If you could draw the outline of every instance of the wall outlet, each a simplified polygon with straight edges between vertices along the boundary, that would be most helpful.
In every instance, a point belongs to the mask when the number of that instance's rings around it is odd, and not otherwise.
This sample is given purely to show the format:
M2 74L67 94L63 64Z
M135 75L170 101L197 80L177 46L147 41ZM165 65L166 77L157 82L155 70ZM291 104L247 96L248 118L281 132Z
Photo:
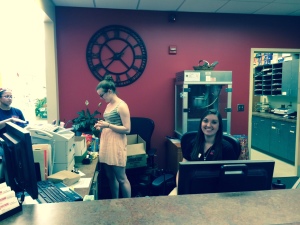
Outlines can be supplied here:
M237 111L239 112L244 111L244 104L237 104Z

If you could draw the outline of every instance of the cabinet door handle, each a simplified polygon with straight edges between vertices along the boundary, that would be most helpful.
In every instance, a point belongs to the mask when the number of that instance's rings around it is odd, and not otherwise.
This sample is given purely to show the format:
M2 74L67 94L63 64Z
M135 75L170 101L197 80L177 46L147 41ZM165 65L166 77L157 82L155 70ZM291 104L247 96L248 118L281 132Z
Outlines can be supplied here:
M295 133L295 131L291 130L290 129L290 133Z

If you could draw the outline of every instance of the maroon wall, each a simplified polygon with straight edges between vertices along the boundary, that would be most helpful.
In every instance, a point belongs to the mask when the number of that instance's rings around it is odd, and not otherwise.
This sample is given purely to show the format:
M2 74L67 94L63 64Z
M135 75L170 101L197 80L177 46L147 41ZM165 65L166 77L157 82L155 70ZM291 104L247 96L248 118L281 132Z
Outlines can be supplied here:
M89 109L93 111L101 100L96 93L95 88L99 81L91 73L86 62L86 47L91 36L102 27L109 25L124 25L136 31L142 38L147 48L148 60L146 68L142 76L135 82L128 86L118 88L119 96L128 103L132 116L140 116L152 118L155 122L156 127L153 135L152 146L158 149L157 161L162 168L166 161L165 148L165 135L173 136L174 127L174 83L175 73L184 70L191 70L202 58L209 62L220 61L215 70L228 70L233 72L232 115L231 134L247 134L248 126L249 75L250 65L250 48L300 48L300 31L291 25L299 24L300 17L268 16L260 16L225 14L177 13L177 20L173 23L168 22L168 12L136 11L57 7L56 11L57 34L58 71L60 120L68 120L76 117L76 113L85 107L85 99L90 102ZM168 55L168 45L177 45L177 55ZM245 112L236 112L237 104L245 104ZM104 106L99 110L103 112Z

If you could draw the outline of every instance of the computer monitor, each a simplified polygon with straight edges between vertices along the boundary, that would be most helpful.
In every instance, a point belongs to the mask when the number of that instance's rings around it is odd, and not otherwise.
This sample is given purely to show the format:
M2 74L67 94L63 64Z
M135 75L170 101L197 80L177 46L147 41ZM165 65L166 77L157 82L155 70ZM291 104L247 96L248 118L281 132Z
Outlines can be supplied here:
M213 193L230 192L255 191L260 190L267 190L271 189L272 180L275 162L271 160L231 160L227 161L213 161L179 162L178 195L189 194Z
M4 152L4 166L5 180L8 186L10 186L16 193L21 192L27 192L33 199L37 199L38 195L38 192L36 175L34 159L32 145L30 133L26 129L22 128L15 124L7 121L6 126L6 133L4 133L3 138L5 140L1 140Z

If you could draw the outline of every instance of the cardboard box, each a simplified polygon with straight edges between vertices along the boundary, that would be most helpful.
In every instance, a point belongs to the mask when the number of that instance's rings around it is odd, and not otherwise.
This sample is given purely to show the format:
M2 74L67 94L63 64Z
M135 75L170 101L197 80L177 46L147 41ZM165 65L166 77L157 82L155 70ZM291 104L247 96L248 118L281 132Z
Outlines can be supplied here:
M87 149L86 142L86 138L81 136L75 136L74 142L75 144L74 151L75 149L75 156L81 156L85 154L83 153L85 153Z
M143 167L147 166L147 160L146 147L146 143L139 135L135 134L131 135L127 135L127 162L126 167L127 169L132 168Z

